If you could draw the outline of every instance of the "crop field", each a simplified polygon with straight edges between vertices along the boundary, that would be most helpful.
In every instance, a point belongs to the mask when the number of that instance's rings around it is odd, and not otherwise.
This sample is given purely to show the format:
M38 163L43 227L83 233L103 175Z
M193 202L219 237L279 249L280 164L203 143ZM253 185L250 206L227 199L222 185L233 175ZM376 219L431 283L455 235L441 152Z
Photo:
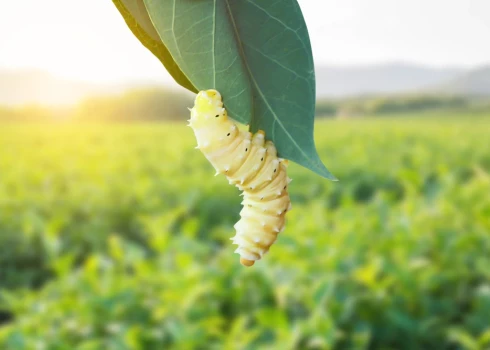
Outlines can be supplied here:
M328 181L294 164L290 166L292 210L287 216L287 227L265 257L252 268L242 267L230 239L241 208L239 192L214 171L197 149L191 129L179 124L132 124L0 125L0 349L84 349L490 349L490 116L437 116L318 121L314 132L320 156L340 182Z

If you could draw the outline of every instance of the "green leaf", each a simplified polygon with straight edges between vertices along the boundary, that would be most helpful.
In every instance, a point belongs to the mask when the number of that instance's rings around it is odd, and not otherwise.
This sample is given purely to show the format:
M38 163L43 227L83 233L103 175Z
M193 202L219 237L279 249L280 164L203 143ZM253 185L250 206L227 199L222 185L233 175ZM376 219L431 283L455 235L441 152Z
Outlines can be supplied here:
M226 2L217 0L203 1L186 0L182 1L174 1L144 0L152 21L161 38L179 66L188 77L196 88L203 90L214 88L222 94L225 101L225 106L232 117L241 123L248 124L253 112L252 93L247 72L239 53L240 47L233 34L233 26L229 19Z
M281 157L294 161L329 179L335 180L334 176L325 168L316 151L313 136L315 101L315 81L313 57L307 29L299 6L295 0L266 1L250 0L209 0L205 1L187 0L144 0L147 10L155 29L179 66L197 89L202 90L215 88L222 94L226 108L234 119L249 126L252 131L265 130L267 138L274 142Z
M296 0L270 1L246 0L248 1L228 0L232 20L235 24L236 34L240 39L245 61L254 90L254 114L251 123L252 132L261 129L274 141L281 156L296 162L333 181L335 177L325 168L319 157L315 147L313 133L316 95L314 65L307 27L299 6Z
M170 53L161 40L152 23L142 0L113 0L113 2L121 14L129 28L142 44L156 56L160 60L176 82L185 88L193 92L197 92L197 90L175 62Z
M470 334L466 331L462 329L457 328L453 328L448 331L448 336L450 340L457 343L462 346L466 349L471 350L475 350L479 349L478 343L476 339L473 338L471 334Z

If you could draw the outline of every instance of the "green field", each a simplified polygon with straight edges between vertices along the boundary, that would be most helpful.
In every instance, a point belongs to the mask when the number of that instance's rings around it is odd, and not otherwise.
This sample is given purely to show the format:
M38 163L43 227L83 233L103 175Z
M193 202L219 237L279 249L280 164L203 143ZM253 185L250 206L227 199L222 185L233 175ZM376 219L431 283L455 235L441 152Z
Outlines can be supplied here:
M229 238L239 217L241 196L223 177L214 177L213 169L197 149L191 129L179 124L33 125L0 125L0 349L13 349L401 349L490 349L490 118L465 116L441 118L408 118L320 121L316 127L316 141L323 160L341 182L329 182L294 164L290 166L292 210L288 215L287 227L269 253L252 268L242 268Z

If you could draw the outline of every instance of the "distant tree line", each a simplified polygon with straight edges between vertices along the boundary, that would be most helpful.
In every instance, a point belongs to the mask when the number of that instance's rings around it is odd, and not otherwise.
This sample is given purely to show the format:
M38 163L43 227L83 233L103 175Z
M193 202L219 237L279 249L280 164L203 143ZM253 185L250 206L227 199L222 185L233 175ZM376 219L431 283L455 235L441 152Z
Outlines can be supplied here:
M190 116L187 107L191 107L193 103L193 94L158 88L143 88L129 91L119 95L108 95L89 98L72 107L50 107L38 106L0 107L0 122L46 122L59 121L94 122L126 122L149 121L184 121ZM457 96L419 95L405 96L366 97L361 98L330 100L318 100L316 108L316 117L350 117L380 115L391 115L416 113L434 110L457 111L465 112L472 111L490 112L490 99L475 99Z
M139 89L130 91L118 96L103 96L91 98L84 101L75 109L74 115L74 119L80 121L98 121L121 122L144 121L176 121L188 119L189 115L187 107L192 107L193 103L193 99L192 95L164 89L160 88L152 88L148 89Z
M338 116L347 117L379 115L390 115L416 113L434 110L459 111L490 111L490 99L478 99L460 96L430 95L402 95L398 96L392 96L370 97L336 100L317 100L316 113L317 117L329 117Z
M108 95L96 96L83 100L77 105L67 108L38 106L4 107L0 106L0 122L41 122L64 121L87 122L126 122L149 121L182 121L188 119L189 115L187 107L192 107L193 101L193 95L160 88L142 88L133 90L117 95Z

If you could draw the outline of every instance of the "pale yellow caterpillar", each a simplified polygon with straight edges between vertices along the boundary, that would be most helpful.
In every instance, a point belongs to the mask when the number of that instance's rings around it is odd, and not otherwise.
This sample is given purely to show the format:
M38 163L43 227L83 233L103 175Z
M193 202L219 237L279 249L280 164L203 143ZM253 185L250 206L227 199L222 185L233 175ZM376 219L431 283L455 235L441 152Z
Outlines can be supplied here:
M276 148L271 141L265 141L265 132L259 131L253 135L249 132L239 130L238 126L229 118L225 109L219 92L215 90L200 91L195 100L195 104L191 111L189 125L194 131L198 144L196 148L200 149L217 171L216 175L223 174L228 178L230 184L234 184L244 193L243 208L240 213L241 219L235 224L236 234L231 240L238 246L235 252L239 254L241 264L245 266L251 266L265 254L276 240L279 233L285 228L285 213L291 209L290 199L287 189L288 184L291 180L287 176L287 160L278 158Z

